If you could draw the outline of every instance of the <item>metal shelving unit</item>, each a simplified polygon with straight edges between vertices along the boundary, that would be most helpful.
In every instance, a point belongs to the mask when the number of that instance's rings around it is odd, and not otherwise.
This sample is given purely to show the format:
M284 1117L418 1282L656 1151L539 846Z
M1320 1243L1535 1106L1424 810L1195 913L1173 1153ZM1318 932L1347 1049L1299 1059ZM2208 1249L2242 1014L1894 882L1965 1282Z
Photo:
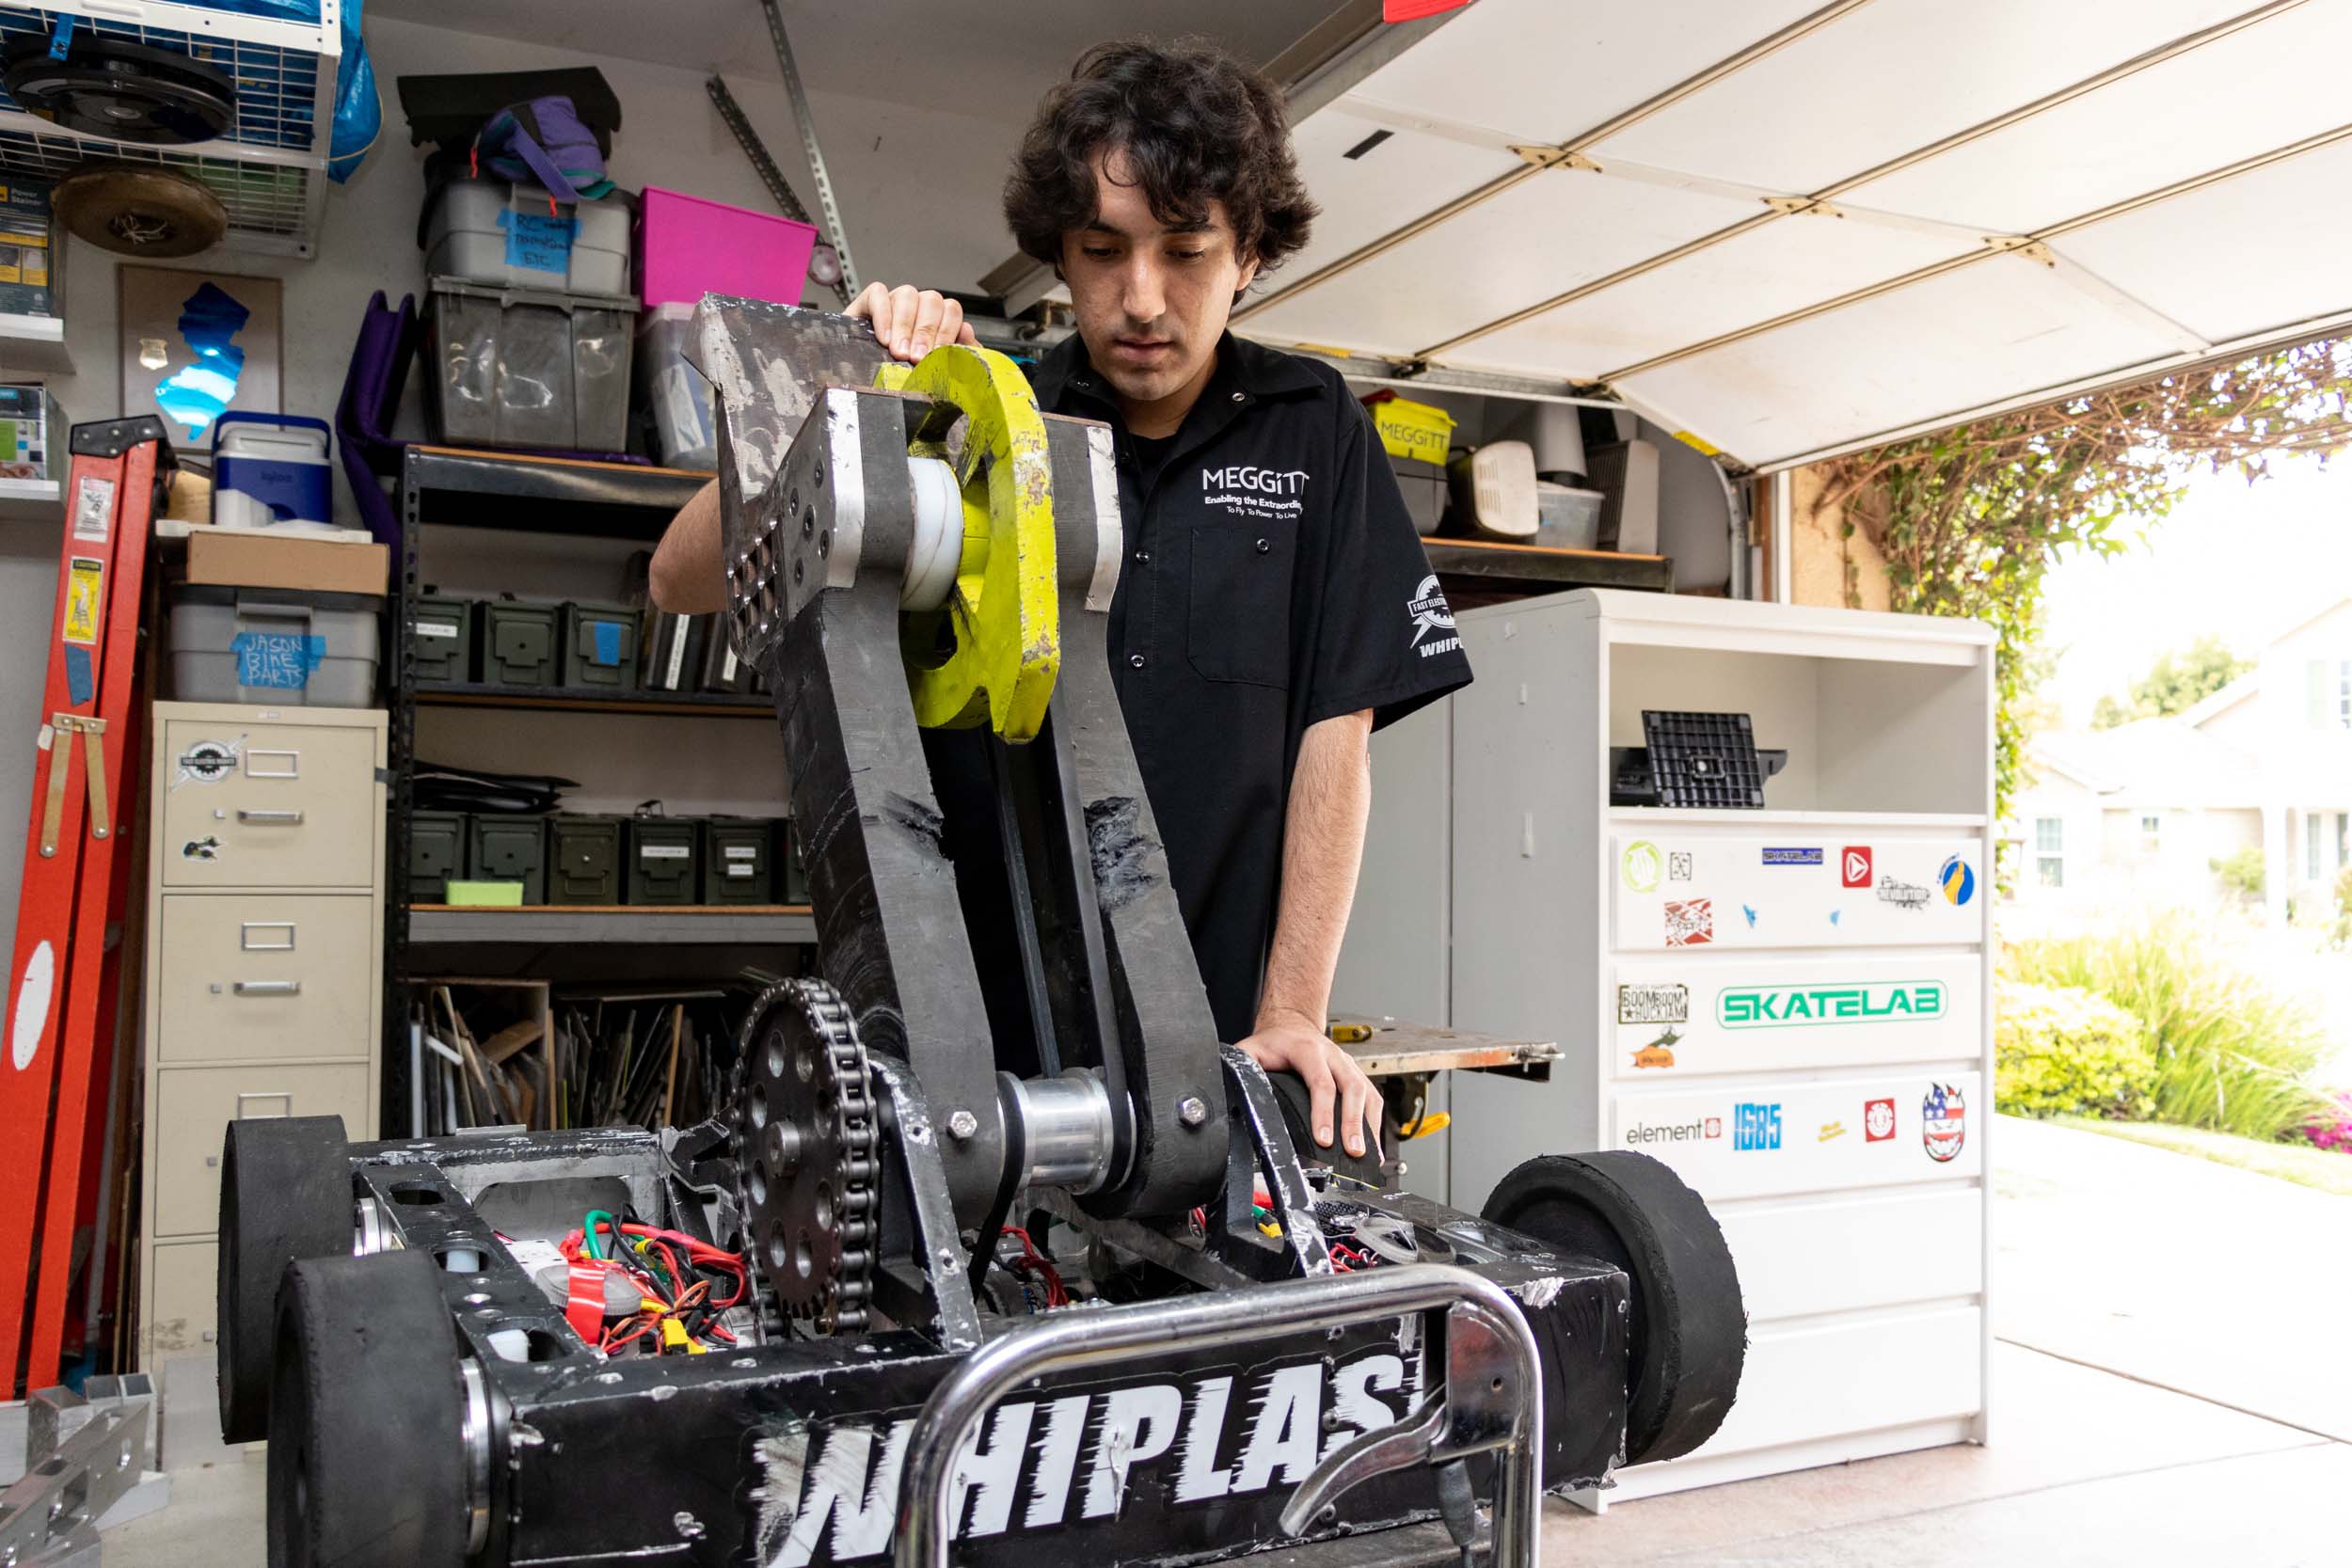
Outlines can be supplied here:
M1586 586L1671 592L1673 561L1666 557L1546 547L1434 537L1422 541L1431 566L1441 578L1490 592L1546 594Z
M35 7L0 3L0 44L32 37L47 42L62 21L76 29L181 53L229 74L236 84L236 115L229 136L167 148L69 132L24 111L0 91L0 176L56 181L87 161L153 165L187 175L211 189L229 211L229 246L246 251L310 258L314 252L324 207L336 78L341 51L341 0L320 0L316 24L289 22L159 0L83 0Z
M404 1126L408 1103L405 991L412 946L429 946L436 968L445 972L451 948L530 958L530 950L605 943L682 948L786 945L815 941L814 920L805 906L704 908L532 906L515 910L410 906L407 868L418 708L436 705L736 719L773 715L768 700L723 694L602 691L418 680L413 647L421 529L452 526L517 532L652 541L711 475L643 466L414 445L404 451L398 501L402 523L389 697L391 780L387 853L385 1117Z

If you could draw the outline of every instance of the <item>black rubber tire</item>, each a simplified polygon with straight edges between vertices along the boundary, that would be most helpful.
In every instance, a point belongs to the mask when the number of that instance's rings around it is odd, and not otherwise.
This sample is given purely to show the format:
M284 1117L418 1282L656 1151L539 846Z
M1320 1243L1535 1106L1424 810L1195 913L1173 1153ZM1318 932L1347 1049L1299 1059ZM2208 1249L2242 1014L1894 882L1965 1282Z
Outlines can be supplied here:
M1614 1150L1584 1155L1541 1156L1520 1164L1494 1190L1483 1216L1535 1239L1564 1255L1597 1259L1622 1269L1630 1280L1629 1377L1626 1454L1628 1464L1675 1458L1691 1452L1715 1433L1737 1396L1746 1348L1746 1314L1735 1265L1719 1226L1702 1198L1662 1163L1636 1151Z
M279 1302L267 1481L267 1537L269 1568L460 1568L467 1552L461 1384L453 1322L434 1259L421 1252L393 1251L364 1258L314 1259L295 1262L286 1269Z
M224 1440L241 1444L268 1436L279 1284L286 1266L297 1259L348 1255L352 1246L353 1201L344 1124L340 1117L231 1120L226 1130L221 1170L215 1320L219 1409Z

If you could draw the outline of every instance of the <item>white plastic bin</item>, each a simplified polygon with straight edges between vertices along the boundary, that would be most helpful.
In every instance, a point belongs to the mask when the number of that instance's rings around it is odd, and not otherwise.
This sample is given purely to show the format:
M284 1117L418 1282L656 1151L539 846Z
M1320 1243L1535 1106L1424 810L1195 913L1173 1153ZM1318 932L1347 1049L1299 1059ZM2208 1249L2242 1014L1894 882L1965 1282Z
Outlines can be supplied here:
M554 200L547 190L493 177L460 179L441 187L428 220L425 243L427 274L478 283L591 294L616 295L629 293L631 217L627 198L618 195L575 203Z
M221 415L214 423L212 520L217 525L252 528L289 524L327 525L333 520L329 428L323 420L297 416L232 412Z
M172 693L178 701L362 707L374 706L381 599L368 595L178 583L168 589Z
M652 307L641 320L634 366L639 404L651 415L653 453L663 465L675 468L716 471L717 439L710 385L686 358L694 306L677 301Z

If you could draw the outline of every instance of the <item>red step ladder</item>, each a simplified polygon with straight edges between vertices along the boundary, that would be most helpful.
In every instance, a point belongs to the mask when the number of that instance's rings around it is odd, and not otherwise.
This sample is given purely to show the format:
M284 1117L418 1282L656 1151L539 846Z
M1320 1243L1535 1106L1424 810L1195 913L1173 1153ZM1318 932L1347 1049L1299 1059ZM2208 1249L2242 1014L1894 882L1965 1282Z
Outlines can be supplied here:
M163 421L148 417L72 427L62 550L16 931L0 1044L0 1376L20 1391L56 1383L95 1079L99 1119L106 1115L104 1077L112 1056L112 999L122 954L106 945L108 921L120 922L128 888L114 873L135 780L123 764L134 753L139 621L151 526L174 461ZM101 1244L91 1245L91 1267L102 1266Z

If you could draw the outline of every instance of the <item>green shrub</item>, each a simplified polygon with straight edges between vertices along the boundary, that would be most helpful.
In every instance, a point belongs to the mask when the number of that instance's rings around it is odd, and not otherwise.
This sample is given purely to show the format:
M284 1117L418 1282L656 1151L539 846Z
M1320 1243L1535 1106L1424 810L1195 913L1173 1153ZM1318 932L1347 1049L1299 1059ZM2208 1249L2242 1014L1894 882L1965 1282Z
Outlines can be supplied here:
M2310 1006L2274 991L2264 980L2213 951L2211 937L2195 917L2175 911L2155 915L2134 927L2085 936L2015 942L2003 956L2006 977L2022 983L2095 990L2140 1021L2154 1059L2154 1119L2270 1140L2305 1125L2324 1101L2307 1080L2327 1053L2327 1041Z
M2265 867L2264 850L2258 846L2243 846L2226 857L2214 858L2208 863L2223 885L2243 902L2259 903L2264 896L2265 882Z
M2348 864L2339 871L2333 889L2335 903L2333 940L2338 946L2352 945L2352 864Z
M2003 983L1995 996L1996 1109L2006 1113L2034 1117L2078 1115L2114 1118L2144 1118L2153 1108L2156 1069L2140 1022L2102 995L2080 988Z

